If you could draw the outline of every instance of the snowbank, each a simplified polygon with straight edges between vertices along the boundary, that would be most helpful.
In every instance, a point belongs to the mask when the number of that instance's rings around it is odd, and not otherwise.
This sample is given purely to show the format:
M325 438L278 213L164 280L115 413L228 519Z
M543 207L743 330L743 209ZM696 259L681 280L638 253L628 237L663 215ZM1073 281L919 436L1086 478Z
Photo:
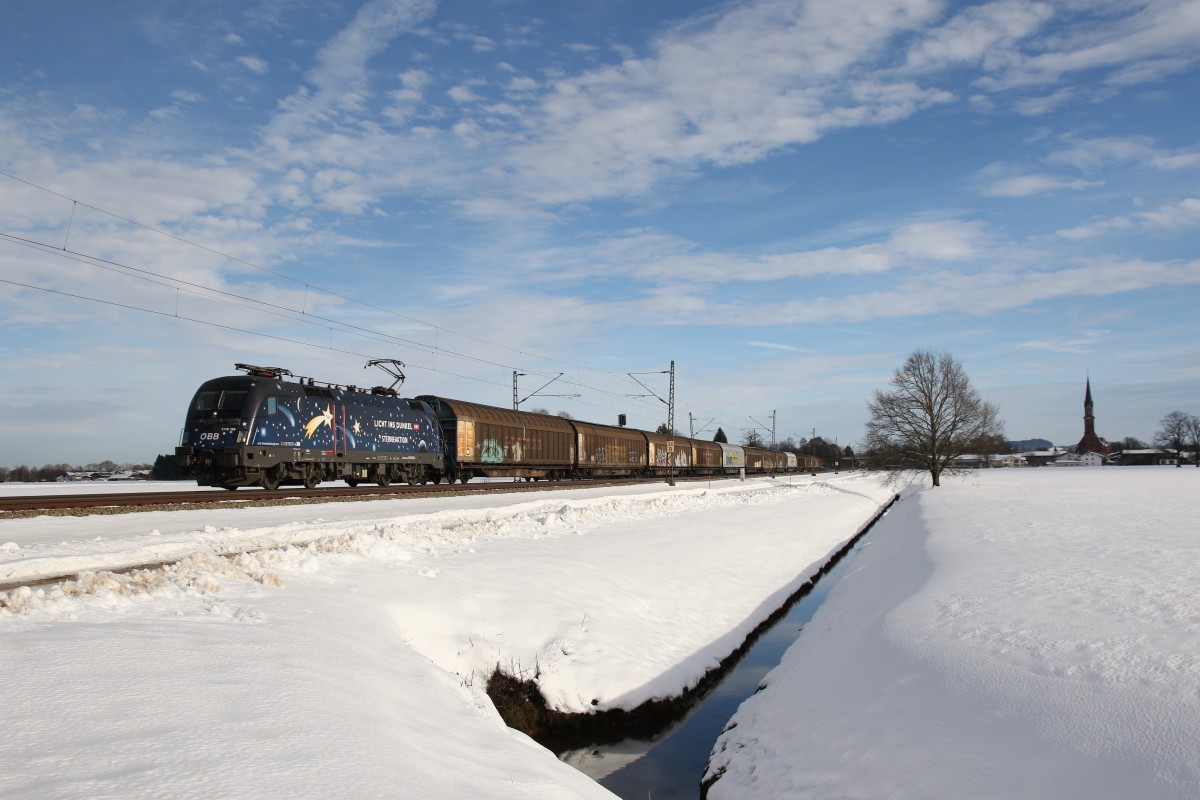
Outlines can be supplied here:
M877 526L870 542L766 683L766 689L745 702L718 743L709 771L724 773L708 792L708 798L1065 798L1200 798L1200 543L1195 522L1200 505L1200 475L1190 470L1108 468L1078 471L988 470L904 498Z

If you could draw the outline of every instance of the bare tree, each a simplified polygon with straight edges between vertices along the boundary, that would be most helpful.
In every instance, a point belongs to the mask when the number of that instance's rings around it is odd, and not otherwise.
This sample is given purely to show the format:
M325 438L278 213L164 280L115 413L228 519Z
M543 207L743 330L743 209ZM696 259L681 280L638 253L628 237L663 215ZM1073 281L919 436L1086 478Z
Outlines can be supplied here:
M940 486L941 474L953 471L953 459L970 451L988 438L1004 436L997 406L984 402L973 387L961 363L949 353L918 350L912 353L891 379L891 392L876 391L868 405L869 416L864 444L869 466L891 470L893 479L914 471L929 472L933 486Z
M1143 442L1135 437L1131 437L1127 436L1115 445L1116 449L1121 451L1146 449L1147 445Z
M1191 448L1194 462L1197 468L1200 468L1200 416L1193 415L1189 415L1187 425L1187 444Z
M1171 411L1160 420L1160 429L1155 435L1154 444L1161 448L1176 451L1176 467L1182 467L1182 452L1187 443L1189 428L1189 415L1181 411Z

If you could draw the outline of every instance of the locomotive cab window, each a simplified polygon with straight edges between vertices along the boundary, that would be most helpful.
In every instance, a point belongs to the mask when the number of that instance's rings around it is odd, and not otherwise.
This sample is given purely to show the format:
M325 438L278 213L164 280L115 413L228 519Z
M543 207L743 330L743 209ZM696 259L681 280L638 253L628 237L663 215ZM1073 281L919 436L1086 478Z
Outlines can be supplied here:
M216 409L220 398L220 392L212 391L198 392L195 403L195 410L200 411L210 411Z
M236 416L240 414L247 391L207 391L198 393L194 409L201 412L219 412L226 416Z
M274 396L269 396L266 401L266 412L267 416L276 414L278 410L278 398Z

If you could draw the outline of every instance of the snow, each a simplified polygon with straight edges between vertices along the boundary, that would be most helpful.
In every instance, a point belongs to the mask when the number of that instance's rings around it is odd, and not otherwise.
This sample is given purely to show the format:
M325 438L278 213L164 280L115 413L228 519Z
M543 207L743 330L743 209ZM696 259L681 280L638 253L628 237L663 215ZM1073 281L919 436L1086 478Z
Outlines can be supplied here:
M0 520L0 584L26 583L70 571L84 572L77 582L11 590L0 595L0 674L5 675L0 717L0 797L408 797L611 798L610 793L502 723L483 690L494 667L536 679L552 706L569 711L632 707L647 699L680 693L729 652L888 501L892 493L868 475L840 475L491 495L308 505ZM110 570L155 562L165 566L114 574Z
M613 795L502 723L482 688L495 666L536 679L552 706L569 711L631 707L650 697L677 694L730 650L888 501L892 493L870 475L848 475L291 506L0 520L0 584L83 569L79 582L2 592L0 601L0 798L278 797L599 798ZM710 798L1200 798L1200 539L1196 534L1200 469L1102 467L1088 470L995 469L904 491L760 693L746 700L715 748ZM155 560L173 565L115 575L103 570Z
M708 798L1065 798L1196 798L1200 796L1200 542L1196 534L1200 471L1145 467L1088 470L986 470L922 491L910 491L873 530L872 538L760 692L744 702L717 745L709 771L721 773Z

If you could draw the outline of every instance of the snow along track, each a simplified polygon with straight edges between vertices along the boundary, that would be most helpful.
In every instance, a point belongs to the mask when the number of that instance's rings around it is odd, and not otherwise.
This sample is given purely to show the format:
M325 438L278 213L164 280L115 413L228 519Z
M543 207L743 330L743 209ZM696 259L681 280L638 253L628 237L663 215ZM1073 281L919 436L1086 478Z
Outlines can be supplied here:
M667 494L601 498L519 501L504 508L409 514L389 503L383 517L330 526L322 520L261 528L203 526L199 530L164 536L158 531L112 539L100 537L85 543L64 542L55 546L25 546L3 541L4 528L0 526L0 608L21 612L53 598L86 596L99 592L140 593L171 585L186 589L211 587L209 576L237 577L275 586L280 580L272 565L294 560L301 551L305 559L323 553L368 551L377 543L412 537L460 539L472 532L500 532L555 528L566 518L577 522L645 513L646 508L663 508L756 493L789 485L771 481L743 483L725 480L722 489L682 488ZM819 481L802 484L811 492L826 484Z

